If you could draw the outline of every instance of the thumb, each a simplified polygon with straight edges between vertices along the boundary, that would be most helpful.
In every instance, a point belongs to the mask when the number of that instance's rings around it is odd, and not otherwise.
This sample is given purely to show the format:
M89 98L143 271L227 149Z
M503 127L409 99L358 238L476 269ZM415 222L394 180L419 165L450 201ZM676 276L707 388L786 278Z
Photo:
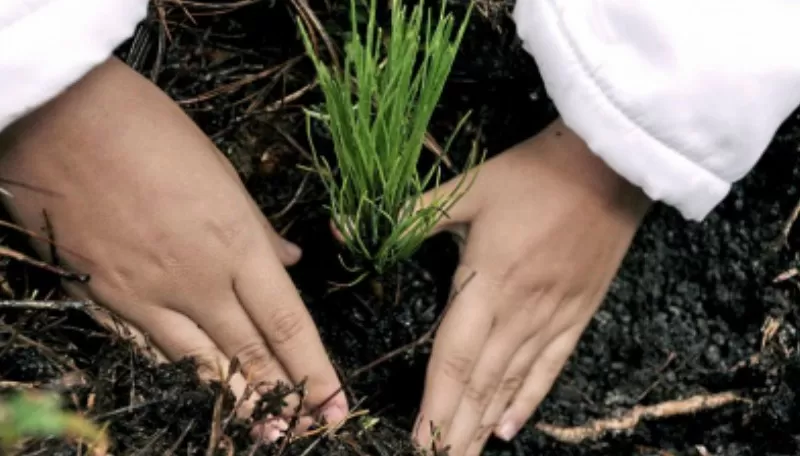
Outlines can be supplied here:
M477 169L473 169L450 180L423 194L416 203L414 212L418 213L424 210L437 210L439 219L429 234L430 237L444 231L461 232L464 226L472 221L479 211L482 205L482 194L478 185L478 178L480 174Z
M428 234L429 237L444 231L450 231L463 234L463 226L470 222L477 213L481 205L481 196L476 186L477 176L474 169L448 181L427 192L420 196L414 207L412 214L431 209L439 211L441 217ZM332 218L329 226L335 239L341 243L345 242L344 236Z
M269 240L282 264L286 267L294 265L301 259L302 253L302 249L297 245L287 240L278 233L277 233L268 219L250 196L248 191L229 159L222 154L223 153L214 147L215 155L226 172L237 184L243 193L248 196L249 204L255 215L259 218Z
M269 240L282 264L287 267L296 264L300 259L302 255L302 249L297 245L289 241L276 232L267 218L262 216L262 224Z

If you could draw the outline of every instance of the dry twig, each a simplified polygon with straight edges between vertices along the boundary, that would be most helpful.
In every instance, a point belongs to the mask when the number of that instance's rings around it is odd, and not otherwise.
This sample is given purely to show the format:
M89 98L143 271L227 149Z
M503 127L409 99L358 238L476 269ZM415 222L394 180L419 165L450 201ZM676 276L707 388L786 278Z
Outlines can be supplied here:
M273 113L284 107L287 104L296 101L308 92L313 89L318 85L318 81L315 80L314 82L310 83L274 102L268 105L264 110L269 113Z
M581 426L571 427L564 427L540 422L535 425L536 429L561 442L573 444L577 444L589 440L597 440L610 432L631 431L643 420L653 420L682 415L687 415L718 408L746 400L732 392L725 392L707 395L697 395L685 399L669 401L647 406L636 406L619 417L596 420Z
M317 33L321 37L332 60L336 68L340 67L339 59L337 50L330 37L314 12L308 4L306 0L290 0L301 19L305 24L305 28L311 32L311 38L314 43L315 50L318 54L316 39Z
M784 223L782 230L778 238L775 242L774 246L775 250L779 250L787 245L788 241L791 231L800 215L800 201L798 201L792 211L788 219Z
M70 310L81 310L83 311L95 308L95 304L91 301L69 300L0 300L0 308L32 310L57 310L61 311Z
M449 158L445 153L443 149L430 132L426 132L424 140L424 145L426 149L433 153L441 159L443 164L450 170L454 172L454 167L451 160Z
M197 8L193 14L196 16L208 16L229 13L241 8L260 2L261 0L243 0L234 2L222 3L218 3L202 1L180 0L163 0L162 3L171 3L181 8L185 13L191 17L189 13L189 8Z
M180 105L184 105L207 101L212 99L222 94L230 93L238 89L254 82L271 76L277 73L282 73L290 69L302 59L299 57L295 57L283 63L267 68L261 72L249 75L230 83L224 85L218 86L211 90L194 97L176 101Z
M69 271L60 267L32 258L22 253L0 245L0 257L5 257L13 259L20 262L25 263L38 268L55 274L67 280L72 280L84 283L89 281L89 275Z

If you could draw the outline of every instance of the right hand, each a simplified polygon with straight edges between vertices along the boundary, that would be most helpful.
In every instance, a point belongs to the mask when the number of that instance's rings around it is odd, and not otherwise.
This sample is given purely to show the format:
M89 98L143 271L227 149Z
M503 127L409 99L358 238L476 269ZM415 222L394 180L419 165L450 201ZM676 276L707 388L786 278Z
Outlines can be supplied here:
M301 250L277 234L250 197L228 161L185 114L163 92L115 58L111 59L52 101L0 134L0 178L14 197L4 199L13 216L23 226L43 233L43 210L51 221L60 259L72 269L92 275L88 284L65 284L71 294L101 303L148 337L164 357L174 360L189 356L199 360L202 373L208 377L226 376L230 360L237 356L244 374L233 377L232 390L241 396L247 380L262 392L281 381L292 385L307 379L302 426L310 425L309 411L323 405L320 413L328 422L341 422L348 410L348 404L313 322L283 266L299 261ZM258 427L274 439L286 421L276 417L267 425ZM294 411L299 399L293 395L284 411L288 417ZM38 251L47 258L50 247L35 242Z
M551 388L601 303L651 202L646 195L605 164L574 131L559 120L535 136L490 159L464 176L472 185L430 234L446 230L461 236L463 249L454 279L454 293L434 339L415 439L426 448L435 437L441 437L441 445L450 445L450 456L478 456L492 433L504 440L511 440L528 421ZM421 208L436 198L452 193L462 180L460 176L425 194ZM438 436L430 431L435 425Z

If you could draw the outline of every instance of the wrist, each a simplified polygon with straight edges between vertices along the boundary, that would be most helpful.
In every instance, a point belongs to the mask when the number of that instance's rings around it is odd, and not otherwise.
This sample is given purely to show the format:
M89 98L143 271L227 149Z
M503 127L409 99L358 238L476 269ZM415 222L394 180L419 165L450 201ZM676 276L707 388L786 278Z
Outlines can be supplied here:
M598 203L638 224L652 205L652 201L641 188L633 184L606 164L604 160L592 151L586 143L559 118L553 122L539 135L542 140L551 143L546 147L537 148L540 152L539 159L546 163L548 167L574 186L578 187Z
M22 142L29 141L33 138L45 137L57 143L69 142L75 138L91 138L91 133L102 131L114 113L105 106L107 99L114 97L115 89L120 90L120 75L131 70L113 56L92 69L63 91L18 119L0 132L0 152L14 153L24 148L16 147ZM95 152L93 147L39 147L25 152L36 153L42 157L62 158L66 155Z

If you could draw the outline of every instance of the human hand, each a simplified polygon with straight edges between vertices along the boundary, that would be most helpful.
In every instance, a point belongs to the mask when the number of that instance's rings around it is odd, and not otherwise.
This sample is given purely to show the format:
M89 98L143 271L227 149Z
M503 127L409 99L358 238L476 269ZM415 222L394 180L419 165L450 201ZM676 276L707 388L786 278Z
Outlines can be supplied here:
M477 456L492 433L505 440L513 438L534 412L551 387L600 304L650 203L645 195L611 170L561 121L556 121L540 134L487 161L478 169L473 185L434 231L450 230L464 237L461 259L453 281L454 295L438 330L428 368L425 390L414 437L422 447L430 448L432 423L442 438L436 446L450 445L450 456ZM429 204L435 194L453 191L456 179L427 194L422 204Z
M0 178L14 196L4 201L20 224L37 231L43 229L43 209L51 220L60 258L73 269L92 275L88 285L66 284L71 293L106 306L149 337L164 357L174 360L189 356L197 359L205 376L226 378L230 360L237 356L244 375L233 376L232 389L238 396L244 394L246 379L262 392L280 381L293 385L307 378L307 395L303 411L306 415L341 387L312 320L284 268L300 259L301 250L278 235L255 205L231 165L198 128L165 94L118 60L111 59L56 99L0 134ZM340 422L349 407L341 391L320 412L330 422ZM261 428L273 439L287 423L277 418ZM291 415L300 400L294 396L287 399L286 415ZM48 256L49 247L37 242L36 247L43 256ZM311 418L305 415L300 426L310 425Z

